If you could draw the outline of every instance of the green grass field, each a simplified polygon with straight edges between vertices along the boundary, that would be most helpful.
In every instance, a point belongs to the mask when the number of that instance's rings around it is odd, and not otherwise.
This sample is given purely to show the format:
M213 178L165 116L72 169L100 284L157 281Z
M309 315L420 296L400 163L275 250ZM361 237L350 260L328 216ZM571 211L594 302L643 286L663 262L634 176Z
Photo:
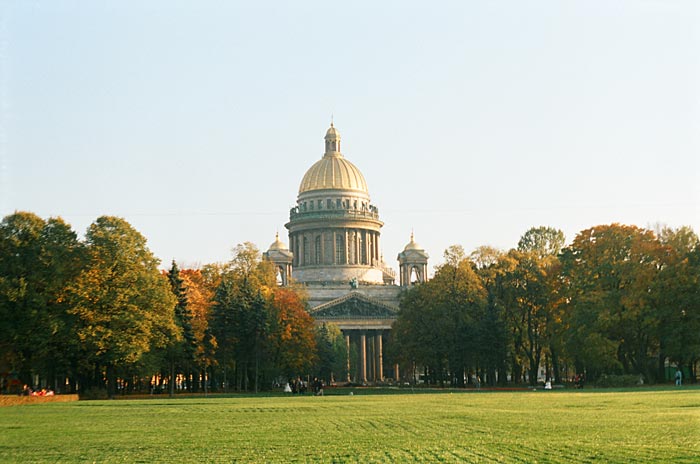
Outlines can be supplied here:
M407 394L366 394L358 389L355 394L319 397L304 396L226 397L98 401L11 406L0 408L0 462L305 462L659 462L700 463L700 389L679 390L516 392L478 392Z

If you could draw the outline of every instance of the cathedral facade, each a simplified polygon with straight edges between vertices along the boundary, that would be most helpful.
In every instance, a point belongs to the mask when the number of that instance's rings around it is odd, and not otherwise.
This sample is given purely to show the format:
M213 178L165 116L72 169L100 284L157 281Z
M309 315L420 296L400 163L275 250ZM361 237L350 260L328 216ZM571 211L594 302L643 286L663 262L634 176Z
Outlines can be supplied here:
M292 280L305 286L309 297L309 309L317 324L331 323L337 326L344 335L348 353L347 365L348 381L364 384L382 382L388 379L399 379L399 366L394 363L387 363L384 353L392 323L397 319L399 298L402 291L412 284L426 281L428 254L414 242L412 233L410 243L398 254L399 268L399 282L397 286L395 271L384 262L380 242L382 223L377 207L371 203L368 187L360 170L341 154L341 136L332 123L325 136L325 150L322 158L314 163L302 178L295 205L290 211L289 221L285 226L288 231L289 248L277 237L263 257L275 264L281 285L288 285Z

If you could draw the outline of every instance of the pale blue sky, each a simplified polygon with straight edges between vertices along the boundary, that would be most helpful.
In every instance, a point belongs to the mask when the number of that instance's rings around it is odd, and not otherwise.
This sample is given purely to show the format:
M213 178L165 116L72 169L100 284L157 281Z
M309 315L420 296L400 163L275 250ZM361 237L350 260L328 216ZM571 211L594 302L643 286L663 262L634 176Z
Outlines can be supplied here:
M343 154L363 171L383 221L382 249L391 265L414 229L417 241L432 255L431 265L440 264L445 247L459 243L468 251L484 244L509 249L530 226L547 225L563 229L569 242L582 229L607 223L689 225L700 233L700 2L675 0L487 1L419 2L396 1L342 2L4 1L0 5L0 216L21 210L65 218L81 235L93 220L103 214L122 216L148 238L151 250L167 264L173 258L187 266L227 260L234 245L249 240L265 250L278 230L287 241L284 226L304 172L323 154L323 138L332 114L343 138Z

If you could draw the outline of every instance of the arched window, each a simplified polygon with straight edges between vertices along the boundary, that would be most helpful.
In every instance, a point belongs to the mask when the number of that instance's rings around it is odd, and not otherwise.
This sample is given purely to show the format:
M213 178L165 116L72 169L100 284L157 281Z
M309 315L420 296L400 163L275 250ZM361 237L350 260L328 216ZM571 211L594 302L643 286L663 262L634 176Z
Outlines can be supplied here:
M356 257L356 232L351 232L349 236L348 243L348 264L357 264Z
M302 265L306 265L310 264L310 249L307 237L303 237L303 250L304 256L303 263L300 264Z
M419 270L416 266L412 266L409 278L409 283L412 284L420 283L421 281Z
M278 286L280 286L285 285L284 278L284 268L281 266L276 266L276 282Z
M336 236L336 264L344 264L345 260L344 247L345 247L343 234L339 232Z

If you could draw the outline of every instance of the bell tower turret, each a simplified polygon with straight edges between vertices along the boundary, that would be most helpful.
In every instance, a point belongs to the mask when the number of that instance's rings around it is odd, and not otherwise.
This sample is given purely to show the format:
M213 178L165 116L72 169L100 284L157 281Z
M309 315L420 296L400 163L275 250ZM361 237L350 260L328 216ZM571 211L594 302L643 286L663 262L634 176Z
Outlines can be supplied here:
M279 283L281 286L285 286L289 285L292 273L292 267L293 255L284 243L279 239L279 235L277 232L275 242L272 243L267 251L263 253L263 258L273 263L274 264Z
M414 234L411 233L410 241L398 256L400 271L400 286L409 286L416 283L422 283L427 281L428 260L429 256L414 240Z

